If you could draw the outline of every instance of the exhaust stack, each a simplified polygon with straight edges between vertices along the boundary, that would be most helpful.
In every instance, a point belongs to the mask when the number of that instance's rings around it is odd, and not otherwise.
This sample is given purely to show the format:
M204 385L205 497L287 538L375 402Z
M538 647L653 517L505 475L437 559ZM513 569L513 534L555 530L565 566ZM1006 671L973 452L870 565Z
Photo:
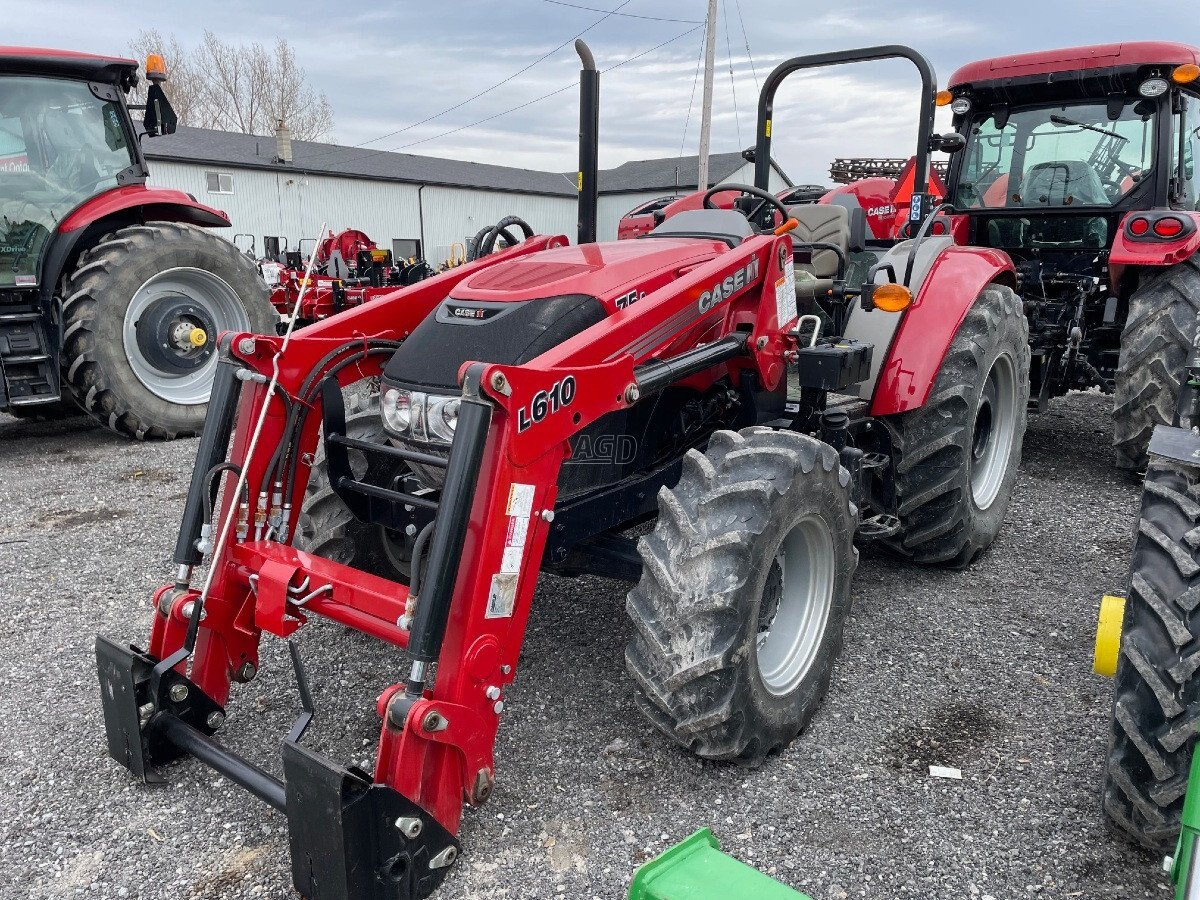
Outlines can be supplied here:
M594 243L597 237L598 175L598 135L600 75L589 47L583 40L576 39L575 48L581 60L580 93L579 159L577 177L578 203L577 244Z

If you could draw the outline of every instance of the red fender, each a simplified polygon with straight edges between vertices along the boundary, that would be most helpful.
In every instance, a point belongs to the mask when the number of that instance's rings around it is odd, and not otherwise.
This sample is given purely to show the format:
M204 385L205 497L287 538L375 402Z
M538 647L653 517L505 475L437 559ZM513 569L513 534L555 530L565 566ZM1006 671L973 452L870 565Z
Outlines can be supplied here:
M997 282L1013 287L1016 282L1015 270L1009 256L997 250L973 247L950 246L938 257L899 326L878 377L870 411L872 416L896 414L918 408L926 402L943 360L957 331L975 300L987 284Z
M59 233L65 233L77 230L116 213L135 208L145 208L144 220L185 222L205 227L229 227L231 223L225 212L200 204L185 192L136 184L115 188L86 201L70 213L59 225Z
M1200 212L1169 210L1132 211L1122 219L1113 243L1109 258L1109 272L1111 284L1115 286L1119 284L1126 266L1165 267L1184 261L1200 250ZM1174 240L1165 240L1150 234L1146 240L1139 240L1130 236L1126 229L1129 219L1140 216L1151 218L1165 214L1196 223L1190 234L1184 234Z

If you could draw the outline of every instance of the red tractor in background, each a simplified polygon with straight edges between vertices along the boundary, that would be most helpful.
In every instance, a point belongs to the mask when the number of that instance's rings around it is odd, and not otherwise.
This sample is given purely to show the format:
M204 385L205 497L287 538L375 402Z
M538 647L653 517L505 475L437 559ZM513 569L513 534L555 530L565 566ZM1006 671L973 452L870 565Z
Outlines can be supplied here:
M306 896L330 900L427 897L459 858L464 806L480 807L494 795L496 740L541 570L625 579L633 635L624 656L639 708L665 738L703 758L757 766L797 737L815 713L827 688L849 611L857 541L882 541L918 562L964 567L989 545L1001 525L1020 459L1027 402L1028 335L1006 256L929 234L928 152L953 147L954 138L933 134L935 76L927 60L907 47L889 46L795 58L779 65L764 82L758 108L755 185L722 185L639 240L596 243L598 71L586 44L576 42L582 59L579 245L562 236L537 236L283 337L228 333L176 545L174 581L154 594L147 651L98 637L97 660L109 753L147 781L163 763L189 753L287 815L294 884ZM864 248L862 209L809 203L789 210L767 190L773 96L788 74L817 67L895 58L911 61L921 75L921 119L909 212L915 237L890 247ZM282 746L282 780L217 742L235 686L257 677L263 634L287 638L314 618L329 618L393 645L399 658L379 688L380 737L373 773L344 767L299 743L314 708L297 650L291 649L304 712ZM862 281L846 277L851 255L874 257ZM716 196L738 193L733 209L716 208ZM391 547L371 558L381 534Z
M277 320L253 263L210 229L230 226L228 216L179 191L147 187L148 168L126 97L138 82L138 64L133 60L38 48L0 47L0 411L25 418L60 413L77 405L109 428L132 437L166 439L200 433L217 365L216 335L226 330L274 333ZM147 60L149 85L143 129L148 137L175 130L175 116L160 85L166 76L161 56Z
M1070 390L1096 388L1114 395L1114 445L1119 467L1144 471L1147 445L1154 425L1171 423L1200 307L1200 214L1196 213L1200 192L1196 154L1200 135L1200 49L1169 42L1128 42L1010 56L970 63L953 74L939 100L951 107L955 129L966 139L966 149L952 159L947 179L948 227L958 243L998 249L1013 259L1031 332L1031 394L1037 409Z

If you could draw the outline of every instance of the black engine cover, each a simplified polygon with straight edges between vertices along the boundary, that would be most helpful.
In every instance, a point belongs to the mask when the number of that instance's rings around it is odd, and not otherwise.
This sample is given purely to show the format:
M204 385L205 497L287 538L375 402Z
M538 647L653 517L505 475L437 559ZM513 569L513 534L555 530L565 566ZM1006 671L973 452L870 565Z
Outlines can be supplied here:
M384 380L390 386L447 394L458 394L458 372L463 364L470 361L511 365L527 362L606 318L606 309L599 300L589 295L576 294L518 302L495 302L446 300L411 333L384 368Z

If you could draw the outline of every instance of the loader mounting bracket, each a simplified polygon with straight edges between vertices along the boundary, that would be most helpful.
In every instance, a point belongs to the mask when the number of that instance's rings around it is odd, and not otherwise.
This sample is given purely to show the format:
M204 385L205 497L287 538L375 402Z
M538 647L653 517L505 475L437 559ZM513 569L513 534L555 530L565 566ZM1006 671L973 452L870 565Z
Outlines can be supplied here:
M152 673L158 660L132 646L118 644L98 635L95 649L109 754L147 784L165 780L154 769L186 753L156 729L147 727L153 716L166 713L176 717L207 736L216 730L210 723L223 721L223 709L188 679L173 669L166 670L161 676L157 697L152 694Z
M438 821L417 804L389 786L374 783L367 773L334 765L326 759L292 742L282 745L293 882L303 896L328 900L410 900L426 897L438 887L461 851L461 844Z

